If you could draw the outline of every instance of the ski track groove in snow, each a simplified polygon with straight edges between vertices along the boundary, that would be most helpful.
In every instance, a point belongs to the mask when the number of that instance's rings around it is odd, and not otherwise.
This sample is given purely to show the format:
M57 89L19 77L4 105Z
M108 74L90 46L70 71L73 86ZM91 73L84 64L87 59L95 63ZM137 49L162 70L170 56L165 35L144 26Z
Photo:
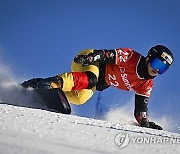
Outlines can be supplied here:
M180 136L179 134L163 131L149 129L136 126L129 125L98 120L70 115L65 115L58 113L48 111L44 110L21 107L14 106L5 104L0 104L0 154L6 154L15 153L19 154L23 153L27 154L31 154L67 153L71 153L75 154L84 153L90 154L103 153L109 154L114 153L121 153L126 154L139 153L168 153L179 153L180 148L179 147L180 144L167 144L169 143L161 144L136 144L129 143L126 148L121 149L116 145L114 141L115 137L118 133L128 133L132 137L150 137L154 136L156 137L179 138Z

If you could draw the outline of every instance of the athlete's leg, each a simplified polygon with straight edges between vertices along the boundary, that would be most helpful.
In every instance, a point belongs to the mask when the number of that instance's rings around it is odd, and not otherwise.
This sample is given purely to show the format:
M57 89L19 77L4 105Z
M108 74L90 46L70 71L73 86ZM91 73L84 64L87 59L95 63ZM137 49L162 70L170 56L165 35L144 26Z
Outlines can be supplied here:
M79 105L86 103L90 98L91 98L94 93L96 89L95 87L91 89L85 89L72 91L66 92L68 91L64 92L70 103L71 102L72 104Z
M68 73L61 74L60 76L63 80L63 84L62 89L65 93L69 101L74 104L78 104L77 105L85 103L88 99L90 99L93 94L94 94L96 87L97 81L99 74L99 72L98 63L97 63L93 65L85 66L80 65L82 64L77 64L73 62L72 63L72 72ZM93 51L94 50L90 49L88 50L84 50L78 54L87 54Z

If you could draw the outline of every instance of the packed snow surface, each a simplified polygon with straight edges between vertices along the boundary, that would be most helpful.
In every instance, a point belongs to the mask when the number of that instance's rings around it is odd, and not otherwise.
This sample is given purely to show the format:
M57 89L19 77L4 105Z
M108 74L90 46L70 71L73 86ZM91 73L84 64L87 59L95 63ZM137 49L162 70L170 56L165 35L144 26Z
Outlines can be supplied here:
M48 111L39 109L35 109L24 107L20 107L12 105L0 104L0 153L3 154L46 154L55 153L77 154L84 153L88 154L105 153L115 153L132 154L149 153L168 154L170 153L175 154L179 153L180 149L180 136L179 134L145 128L143 128L136 126L112 122L98 120L70 115L65 115L58 113Z

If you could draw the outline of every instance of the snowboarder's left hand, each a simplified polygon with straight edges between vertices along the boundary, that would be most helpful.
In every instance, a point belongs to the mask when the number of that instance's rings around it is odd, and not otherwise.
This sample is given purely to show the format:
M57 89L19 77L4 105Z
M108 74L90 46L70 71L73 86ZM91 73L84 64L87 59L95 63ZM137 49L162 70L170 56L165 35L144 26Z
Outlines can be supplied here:
M151 122L146 118L142 118L140 124L141 127L145 127L154 129L163 130L163 128L162 127L158 125L153 122Z
M80 64L82 64L82 66L86 66L90 65L93 61L93 57L90 52L88 55L79 55L74 58L74 62Z

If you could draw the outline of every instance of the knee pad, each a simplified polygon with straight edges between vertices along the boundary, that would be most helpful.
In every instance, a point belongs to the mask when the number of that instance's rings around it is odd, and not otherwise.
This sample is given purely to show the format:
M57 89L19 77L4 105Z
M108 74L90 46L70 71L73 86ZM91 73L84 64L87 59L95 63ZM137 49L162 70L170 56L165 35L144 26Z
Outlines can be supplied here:
M73 86L72 90L76 90L89 89L93 88L97 83L97 78L95 74L89 71L85 72L72 72L74 83L74 88Z
M89 71L87 71L85 72L88 78L88 85L87 89L90 89L97 85L98 80L97 79L96 75L93 73Z

